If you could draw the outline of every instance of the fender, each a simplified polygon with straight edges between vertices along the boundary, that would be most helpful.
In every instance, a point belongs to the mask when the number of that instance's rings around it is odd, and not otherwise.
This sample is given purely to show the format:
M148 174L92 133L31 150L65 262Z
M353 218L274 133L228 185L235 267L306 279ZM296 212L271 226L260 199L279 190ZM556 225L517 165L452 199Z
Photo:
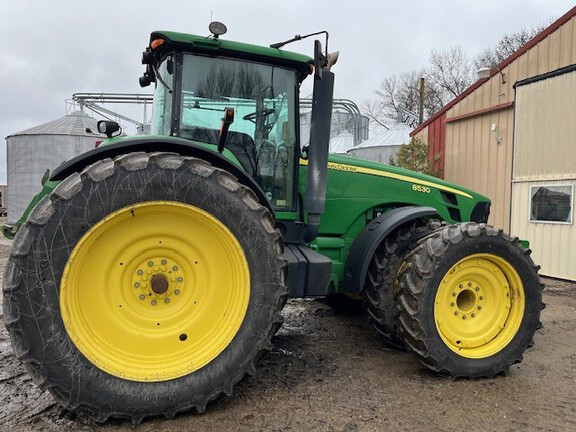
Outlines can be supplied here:
M394 209L383 214L368 223L354 241L349 252L345 267L344 288L345 292L360 293L363 289L364 283L371 260L377 248L387 235L406 222L423 217L438 215L437 210L431 207L417 206L407 206Z
M147 152L173 152L185 156L190 156L205 160L215 167L223 169L236 177L241 184L249 188L256 194L258 201L274 215L274 211L261 188L251 176L219 153L200 146L182 138L172 137L158 137L131 138L112 144L99 147L84 153L64 163L56 168L51 175L50 180L59 182L75 172L80 172L88 166L104 158L113 158L124 154L142 151Z

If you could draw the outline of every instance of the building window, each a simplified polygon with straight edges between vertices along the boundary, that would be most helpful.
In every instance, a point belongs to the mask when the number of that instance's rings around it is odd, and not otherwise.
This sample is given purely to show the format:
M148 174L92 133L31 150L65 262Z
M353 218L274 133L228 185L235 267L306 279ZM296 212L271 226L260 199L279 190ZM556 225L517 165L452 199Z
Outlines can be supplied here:
M545 186L531 186L530 193L530 222L565 223L571 224L573 216L573 185L547 185Z

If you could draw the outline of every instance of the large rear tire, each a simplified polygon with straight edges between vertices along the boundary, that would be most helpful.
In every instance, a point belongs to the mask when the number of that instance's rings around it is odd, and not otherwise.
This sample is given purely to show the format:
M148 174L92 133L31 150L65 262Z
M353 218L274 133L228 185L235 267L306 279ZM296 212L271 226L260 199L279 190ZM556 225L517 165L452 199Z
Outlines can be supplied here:
M247 374L253 374L257 358L271 346L271 338L282 322L280 312L287 298L281 236L275 231L272 217L250 190L239 184L233 176L198 159L165 153L136 153L103 160L64 180L51 195L42 199L16 236L5 274L4 313L14 350L41 388L48 389L65 409L82 409L101 422L110 417L128 418L137 423L147 416L173 417L176 413L191 409L203 412L207 404L222 394L231 395L233 386Z
M468 378L487 377L508 372L510 366L521 361L525 349L532 344L534 332L540 327L540 311L544 306L542 302L542 286L538 274L538 268L529 257L529 250L523 248L517 240L490 226L474 223L461 223L447 226L426 238L413 250L400 277L398 302L400 335L422 364L439 373Z

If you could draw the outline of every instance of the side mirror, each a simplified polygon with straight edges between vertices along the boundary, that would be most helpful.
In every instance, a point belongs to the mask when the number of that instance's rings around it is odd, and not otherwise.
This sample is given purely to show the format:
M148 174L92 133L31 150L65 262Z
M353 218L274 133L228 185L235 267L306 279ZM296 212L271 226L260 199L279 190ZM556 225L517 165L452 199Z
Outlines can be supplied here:
M118 132L121 130L120 125L116 122L114 121L102 120L97 122L97 127L99 132L106 135L109 138L120 135L120 133L114 135L114 133Z

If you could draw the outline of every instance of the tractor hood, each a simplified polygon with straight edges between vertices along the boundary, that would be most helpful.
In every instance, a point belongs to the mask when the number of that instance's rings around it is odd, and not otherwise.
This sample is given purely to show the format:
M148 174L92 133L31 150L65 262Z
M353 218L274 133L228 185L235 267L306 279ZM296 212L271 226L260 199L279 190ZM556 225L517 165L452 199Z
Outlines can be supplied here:
M437 209L439 218L450 223L465 221L487 222L491 204L490 199L471 190L431 176L398 167L363 160L346 156L330 155L328 164L326 200L326 210L322 217L320 232L325 233L346 232L356 225L364 226L366 221L390 209L405 206L423 206ZM308 161L301 160L300 191L305 194L306 185L304 179Z
M328 169L333 170L345 171L381 177L405 182L416 185L433 188L470 199L478 199L490 201L487 197L481 195L473 191L435 177L399 167L364 160L348 156L334 155L330 155Z

